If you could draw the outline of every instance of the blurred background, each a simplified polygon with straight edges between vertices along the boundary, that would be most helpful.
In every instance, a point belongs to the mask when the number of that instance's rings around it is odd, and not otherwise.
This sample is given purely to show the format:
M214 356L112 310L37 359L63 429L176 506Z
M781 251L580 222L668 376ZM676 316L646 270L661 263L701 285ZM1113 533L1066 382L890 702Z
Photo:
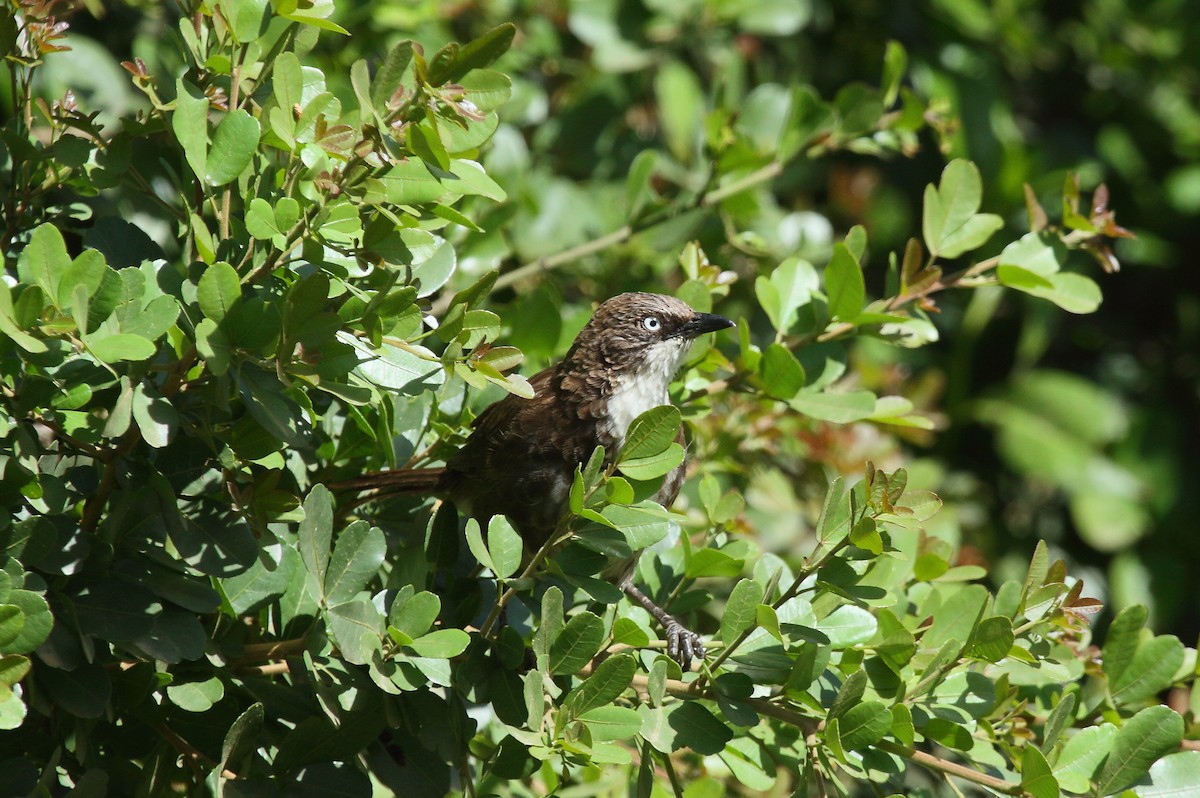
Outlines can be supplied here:
M640 151L657 150L664 193L704 186L706 142L727 122L752 136L799 83L830 99L860 82L878 86L889 40L907 51L906 89L930 104L918 151L907 157L845 151L790 163L767 190L746 193L714 215L683 215L493 297L513 326L506 336L530 355L527 374L549 360L581 325L595 299L633 288L668 289L680 280L677 257L685 241L699 240L713 263L739 276L723 313L752 305L754 275L791 254L824 264L834 243L857 223L869 231L868 292L881 295L887 257L920 231L920 195L951 157L970 157L983 172L984 210L1004 215L1006 242L1026 231L1025 184L1044 199L1053 221L1067 174L1077 172L1086 197L1104 182L1119 223L1137 235L1116 245L1121 272L1107 276L1083 254L1077 268L1098 279L1106 297L1097 314L1076 317L1029 296L989 289L939 295L941 341L914 352L863 341L852 345L857 381L878 393L900 393L937 421L936 432L811 422L788 432L806 475L753 467L753 456L739 456L735 483L746 489L756 530L766 541L805 531L776 501L778 479L809 479L823 486L832 472L861 473L862 461L909 466L915 482L935 487L947 503L942 522L960 542L960 561L988 566L995 582L1022 575L1036 540L1045 539L1111 612L1134 602L1150 605L1152 626L1192 642L1200 631L1200 541L1188 508L1195 504L1187 465L1200 447L1200 300L1193 254L1200 245L1200 7L1190 0L897 0L626 0L470 2L383 0L340 4L334 18L351 36L325 36L305 60L339 76L359 57L375 62L397 41L414 37L430 51L449 40L464 41L505 20L518 25L516 44L496 67L513 77L515 92L482 159L511 200L490 210L482 234L463 230L455 285L466 285L488 268L508 269L594 241L621 226L625 178ZM137 56L157 75L174 71L163 37L177 30L180 10L171 3L78 3L70 36L71 58L52 59L43 73L48 98L72 88L82 108L116 115L142 102L118 62ZM111 195L95 202L137 222L140 212L133 199ZM161 239L146 214L146 233Z

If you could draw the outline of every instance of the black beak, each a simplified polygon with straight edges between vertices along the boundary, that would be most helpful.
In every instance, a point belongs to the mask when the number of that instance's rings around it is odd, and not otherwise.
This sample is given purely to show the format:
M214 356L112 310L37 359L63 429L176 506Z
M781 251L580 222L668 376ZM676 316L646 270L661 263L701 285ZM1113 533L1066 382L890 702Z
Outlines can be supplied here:
M735 326L734 322L727 318L716 314L702 313L696 313L692 319L685 323L676 330L675 335L690 338L694 338L702 334L717 331Z

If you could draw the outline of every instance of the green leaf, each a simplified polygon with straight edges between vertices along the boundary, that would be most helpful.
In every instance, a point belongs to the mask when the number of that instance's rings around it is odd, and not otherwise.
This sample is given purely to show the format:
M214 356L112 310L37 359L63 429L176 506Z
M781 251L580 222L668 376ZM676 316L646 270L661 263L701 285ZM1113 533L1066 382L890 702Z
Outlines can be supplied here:
M493 516L489 522L487 536L487 547L491 558L493 573L498 579L506 579L516 573L521 564L523 549L523 540L505 516Z
M198 89L181 78L177 78L175 107L171 117L172 128L177 140L184 151L186 159L194 174L198 176L206 176L208 165L208 138L207 119L209 104L208 98Z
M417 156L428 163L433 164L444 170L450 170L450 158L438 134L436 127L431 124L413 124L406 128L409 143Z
M888 41L884 56L883 74L881 80L881 88L885 108L891 108L899 94L900 88L907 66L907 54L903 46L898 41Z
M616 706L600 706L580 714L580 718L591 732L594 741L605 741L629 739L640 732L642 724L641 716L632 708Z
M324 584L324 594L327 605L340 604L355 597L379 571L387 551L387 545L381 529L370 526L365 520L358 520L351 524L339 534L328 567Z
M27 243L18 257L17 267L19 280L24 283L38 285L44 291L46 296L54 299L59 296L59 280L69 270L71 263L62 234L53 224L44 223L34 229Z
M876 555L882 554L883 548L883 540L875 520L868 516L863 516L852 528L849 535L850 541L854 546Z
M178 429L180 421L178 413L170 401L159 395L144 381L135 386L132 399L132 416L140 431L145 442L152 447L162 449L170 443Z
M284 144L288 149L294 149L297 121L293 109L301 105L303 100L303 71L298 57L294 52L285 51L275 59L272 72L272 90L275 106L270 108L269 115L270 129Z
M324 585L330 559L333 528L333 496L324 485L318 483L312 487L303 504L304 516L298 527L297 543L305 566L310 574L316 579L318 584Z
M238 109L228 113L218 125L214 133L211 149L208 154L206 178L207 183L212 186L221 186L238 178L249 165L257 149L261 131L258 121L245 110Z
M264 704L255 702L248 707L230 726L223 740L221 758L220 762L217 768L217 773L223 773L231 761L242 756L252 750L249 744L256 744L261 730L264 714Z
M286 394L276 375L251 366L243 366L238 373L243 404L257 422L276 439L292 446L303 446L306 441L300 427L302 419L300 407Z
M868 701L853 706L839 718L839 739L844 750L856 750L865 748L878 742L890 731L892 724L892 714L885 705L877 701Z
M438 595L425 591L421 591L404 599L398 597L389 611L388 624L411 639L419 638L429 631L440 613L441 603Z
M7 730L13 730L19 728L24 722L27 712L26 704L20 697L10 694L6 699L0 699L0 729ZM4 24L5 17L0 17L0 25ZM32 778L29 783L33 783Z
M254 197L248 206L245 215L246 229L254 239L268 240L278 235L282 235L285 231L280 229L276 223L275 212L268 201L259 197Z
M1139 784L1137 788L1138 798L1176 798L1191 794L1200 783L1200 751L1191 750L1171 754L1157 761L1149 770L1149 784Z
M636 551L648 548L666 537L671 529L666 510L655 502L648 500L632 506L610 505L604 508L602 515L620 532L631 549Z
M1185 648L1177 638L1163 634L1141 644L1129 665L1115 678L1108 682L1109 695L1116 706L1136 703L1152 697L1171 685L1185 658Z
M491 29L460 48L454 61L441 77L443 82L457 82L470 71L483 68L492 64L510 48L516 31L515 24L506 22Z
M274 568L268 569L261 559L257 559L245 572L221 580L221 589L235 614L240 616L263 606L284 594L297 567L300 556L295 550L290 550Z
M933 257L953 258L980 247L1004 224L998 215L977 213L982 200L982 181L977 167L968 161L956 159L945 167L938 187L927 186L924 194L923 233L928 250Z
M141 312L131 319L122 321L122 333L133 334L154 342L166 333L174 324L179 314L179 306L174 297L161 295L152 299L141 308Z
M31 669L31 662L26 656L11 654L0 656L0 686L9 688L19 683ZM5 700L6 691L0 687L0 704Z
M706 707L695 701L687 701L671 705L653 708L641 704L637 710L642 719L641 735L656 749L664 753L670 753L685 746L702 755L712 755L721 752L733 736L733 730L714 716Z
M806 378L804 369L791 351L781 344L772 342L765 350L759 366L760 373L766 393L773 398L787 401L793 399L804 386Z
M1002 283L1007 284L999 272L1007 266L1015 267L1042 279L1049 286L1048 278L1059 271L1066 257L1067 251L1058 236L1044 232L1032 232L1009 244L1002 250L999 260L998 275Z
M47 347L45 343L23 331L15 320L10 290L7 284L0 280L0 332L7 336L22 349L27 352L35 354L47 351Z
M667 449L657 454L643 457L634 457L623 459L620 465L620 472L631 480L646 481L664 476L672 471L683 462L686 456L686 451L680 444L672 442Z
M83 287L89 298L97 292L106 275L106 271L110 271L101 252L94 249L86 249L73 259L62 274L58 285L59 295L51 298L59 308L69 308L73 300L73 292L78 287Z
M465 535L468 547L478 563L485 568L495 573L496 569L483 538L483 533L477 520L472 518L467 521L465 528Z
M19 607L13 605L5 604L0 606L0 650L3 650L18 637L25 623L25 618Z
M705 548L693 551L687 559L685 574L689 579L695 579L707 577L715 577L732 578L740 575L744 567L744 561L718 549Z
M1054 775L1063 790L1076 793L1085 793L1090 791L1090 783L1098 768L1108 755L1118 729L1110 723L1105 723L1078 730L1068 739L1057 757L1053 770Z
M387 113L385 106L392 96L401 85L401 81L413 58L413 41L405 40L394 45L379 68L371 85L370 102L382 119Z
M420 656L438 659L447 659L456 656L464 651L470 642L470 637L465 631L458 629L443 629L426 634L412 641L409 647Z
M1121 678L1126 670L1132 662L1140 643L1141 631L1148 617L1148 609L1143 605L1135 604L1120 611L1109 627L1102 651L1102 666L1110 684ZM1030 587L1036 587L1027 583L1027 592Z
M1077 702L1077 698L1075 692L1068 692L1062 696L1048 717L1044 726L1042 741L1040 747L1043 753L1049 752L1053 749L1064 729L1069 727L1073 724Z
M731 643L740 633L749 628L755 623L757 607L763 598L763 587L751 579L742 579L734 587L727 601L721 619L718 636L721 641L727 644Z
M651 181L658 162L658 151L651 149L644 149L636 155L630 167L625 186L626 212L626 218L632 220L637 218L648 204L652 202L657 196Z
M912 747L915 737L915 731L911 711L907 705L902 703L892 704L890 711L892 718L890 733L903 745Z
M634 656L630 654L619 654L605 660L599 664L592 675L585 680L568 695L563 705L568 711L577 716L596 708L611 704L628 688L636 671L637 664Z
M676 440L682 423L680 411L672 405L663 405L644 412L631 422L626 433L625 440L618 457L618 464L630 459L642 458L660 454L669 448Z
M215 376L220 376L227 373L231 361L232 351L232 346L223 328L210 318L205 318L200 321L195 330L197 350Z
M463 159L453 159L449 172L458 179L444 182L445 187L463 195L478 195L500 202L508 198L505 191L490 177L486 173L481 165L475 161Z
M850 528L850 493L843 477L838 476L828 488L817 528L817 537L822 546L832 546L838 540L848 535Z
M240 44L245 44L253 41L258 38L264 26L267 4L267 0L221 0L219 5L233 35L235 40Z
M783 636L780 622L777 612L771 605L763 604L758 604L755 609L755 623L767 632L778 641L783 642Z
M563 613L563 593L559 587L552 585L542 594L541 612L537 629L534 635L532 648L539 661L539 668L543 657L548 657L551 647L556 641L564 626Z
M1004 616L993 616L984 619L979 623L972 640L972 655L991 662L998 662L1009 654L1014 641L1014 636L1011 619Z
M574 673L588 663L598 652L603 641L605 630L603 621L595 615L586 611L572 617L567 623L549 649L549 670L554 675L562 675Z
M1044 755L1034 745L1026 745L1023 750L1021 762L1021 787L1033 798L1059 798L1060 794L1059 785L1053 775Z
M981 585L969 585L956 590L946 598L934 614L933 623L921 639L921 649L937 649L952 640L957 644L960 652L969 641L989 597L986 588Z
M369 601L357 599L330 607L325 616L328 632L340 651L341 657L351 664L364 665L371 661L373 650L378 650L383 632L383 618L378 609Z
M1009 264L1002 264L997 267L995 274L1000 284L1009 287L1026 292L1037 290L1047 291L1053 289L1054 285L1048 277L1044 277L1034 272L1021 267Z
M1060 272L1049 277L1050 288L1038 285L1026 287L1019 285L1012 286L1033 296L1049 300L1064 310L1077 314L1086 314L1094 312L1099 306L1102 300L1102 295L1099 287L1091 278L1071 272Z
M857 669L849 674L839 689L827 713L827 720L832 720L843 715L861 700L867 684L867 672L863 669Z
M508 75L496 70L479 69L465 76L460 83L466 91L467 99L475 104L477 110L487 113L495 111L512 97L512 82ZM443 131L443 139L449 147L452 143L455 150L475 149L495 131L499 118L490 113L485 121L469 123L467 131L455 125L448 128L450 132L449 136ZM484 140L475 141L482 135Z
M837 423L848 423L868 418L875 413L876 397L869 391L836 392L805 390L789 401L790 406L797 411L812 418Z
M861 267L844 243L839 243L834 246L833 255L825 271L825 284L831 318L845 320L853 319L861 313L865 300L865 285Z
M223 260L219 260L204 270L196 289L196 299L204 316L220 323L241 299L241 282L235 269Z
M659 120L671 154L681 163L691 163L698 153L705 107L705 99L699 80L691 69L679 61L669 61L659 67L655 77L655 90L658 101Z
M17 637L0 648L0 655L17 654L24 654L34 651L48 638L54 624L54 620L47 602L41 595L28 590L18 589L11 591L7 597L6 602L17 607L25 618Z
M786 333L796 321L799 308L811 302L812 294L819 286L819 279L816 269L807 261L797 258L787 258L776 267L768 278L758 277L755 282L755 295L778 333Z
M1127 788L1142 778L1159 758L1176 750L1183 739L1184 721L1180 715L1166 706L1156 705L1144 709L1128 720L1117 732L1108 758L1105 762L1097 783L1098 792L1102 795L1111 795Z
M48 667L39 676L39 686L46 690L48 698L59 712L83 718L99 718L110 709L109 704L112 692L112 683L105 669L96 662L68 671Z
M167 687L167 694L170 701L183 710L195 713L207 712L212 706L224 697L224 685L220 678L214 676L204 681L185 682L181 684L172 684Z
M878 627L875 617L868 611L855 605L848 604L839 607L817 624L817 628L829 638L830 644L835 648L845 648L863 643L874 636Z

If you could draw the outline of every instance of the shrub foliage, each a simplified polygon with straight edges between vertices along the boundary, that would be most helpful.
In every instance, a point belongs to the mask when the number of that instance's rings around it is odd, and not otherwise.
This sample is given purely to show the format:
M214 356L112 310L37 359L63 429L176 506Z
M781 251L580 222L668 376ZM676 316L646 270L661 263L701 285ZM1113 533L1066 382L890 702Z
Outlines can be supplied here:
M931 320L940 292L1001 285L1082 314L1100 305L1098 283L1067 264L1070 251L1085 248L1110 263L1107 238L1120 235L1102 188L1087 202L1070 181L1053 221L1031 195L1025 233L983 209L984 186L973 163L955 158L925 191L920 228L868 291L866 230L853 226L817 266L801 253L776 260L754 221L772 214L767 188L790 168L842 151L872 158L913 152L923 131L949 122L904 85L905 51L889 47L879 85L849 85L830 100L807 86L759 85L738 109L710 101L687 68L666 62L656 72L664 147L639 151L618 190L603 189L612 228L503 272L508 237L529 237L516 206L549 198L512 197L481 160L513 85L496 63L515 40L512 24L430 53L408 39L333 76L306 61L320 37L344 36L330 4L231 0L184 5L171 36L179 69L156 71L137 58L122 64L143 108L104 122L68 94L48 103L38 92L38 74L74 51L53 3L10 0L0 35L13 90L2 138L5 278L0 287L0 517L0 782L37 795L536 794L559 790L709 795L732 789L825 794L975 788L1008 795L1171 793L1200 779L1200 754L1179 752L1186 721L1157 696L1194 673L1196 651L1147 630L1140 607L1118 615L1098 656L1087 624L1099 604L1040 546L1026 572L988 591L983 568L958 561L954 525L935 494L903 468L860 462L818 488L799 479L761 501L746 477L766 462L784 474L803 435L858 422L920 433L934 423L908 399L855 385L848 339L919 348L941 335ZM675 388L696 465L677 509L644 501L674 462L676 412L651 411L611 469L596 455L578 471L564 534L532 562L505 519L466 524L431 500L362 505L327 487L370 468L435 463L462 441L477 410L502 391L528 396L512 334L543 358L561 349L578 314L531 289L542 275L619 244L645 248L652 238L674 263L656 278L698 308L738 316L736 336L697 347ZM681 673L647 615L599 577L609 559L645 549L638 581L712 638L710 655L697 672ZM711 262L692 235L715 221L756 268L749 273ZM515 288L529 296L522 313L500 318L490 300ZM782 542L762 533L782 513L809 534ZM115 195L140 221L94 211Z

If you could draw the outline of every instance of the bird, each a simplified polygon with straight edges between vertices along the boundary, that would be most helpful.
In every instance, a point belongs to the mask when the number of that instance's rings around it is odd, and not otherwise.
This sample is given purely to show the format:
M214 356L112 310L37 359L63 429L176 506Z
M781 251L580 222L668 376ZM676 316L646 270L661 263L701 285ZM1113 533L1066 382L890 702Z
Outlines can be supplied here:
M464 444L439 468L399 469L373 472L332 485L336 490L375 491L374 495L431 494L450 499L460 511L483 522L495 515L504 515L521 536L526 552L535 552L549 540L567 511L573 478L598 445L604 448L606 466L615 462L632 420L650 409L671 403L667 389L697 337L735 326L724 316L696 311L680 299L657 293L629 292L602 302L560 362L531 377L532 399L511 394L482 410ZM637 556L616 563L603 573L657 620L666 634L668 655L686 669L704 657L703 639L657 605L633 583ZM684 481L686 462L682 462L667 475L653 500L667 508L673 503ZM683 429L678 430L677 441L683 443Z

